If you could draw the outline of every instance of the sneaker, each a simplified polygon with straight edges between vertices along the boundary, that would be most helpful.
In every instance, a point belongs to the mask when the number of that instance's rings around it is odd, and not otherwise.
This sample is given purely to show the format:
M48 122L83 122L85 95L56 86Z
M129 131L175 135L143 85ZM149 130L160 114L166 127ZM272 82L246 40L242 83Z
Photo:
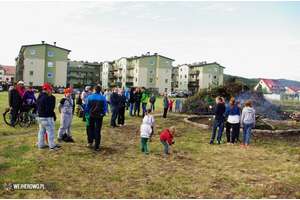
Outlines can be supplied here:
M171 153L167 152L168 153L164 153L168 155Z
M242 143L242 146L245 146L245 143Z
M230 145L232 143L228 142L227 141L227 145Z
M149 152L146 152L146 155L149 155Z
M56 146L58 145L54 146L55 147L48 149L51 151L60 150L61 148L61 146Z
M217 144L220 145L220 141L217 141Z
M87 148L92 148L92 144L90 143L88 143L87 146Z
M57 142L61 143L65 142L60 138L59 139L58 137Z
M212 140L207 144L214 144L214 141Z
M245 147L249 147L249 144L246 144Z
M123 124L123 126L126 126L126 124Z
M234 145L234 143L229 144L232 145Z
M100 148L96 149L93 150L97 151L100 151Z
M42 147L37 148L40 149L45 149L50 147L47 145L46 145Z
M122 124L119 124L120 127L122 127Z
M226 143L224 141L220 140L220 144Z
M115 128L115 126L111 126L111 128Z

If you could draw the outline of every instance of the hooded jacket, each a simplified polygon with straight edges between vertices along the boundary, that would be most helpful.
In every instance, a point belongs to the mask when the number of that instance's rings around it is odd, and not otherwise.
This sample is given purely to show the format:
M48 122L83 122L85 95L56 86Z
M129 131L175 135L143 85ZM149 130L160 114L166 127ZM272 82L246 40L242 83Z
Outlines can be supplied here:
M155 103L156 99L157 98L153 95L151 95L149 102L151 103Z
M47 93L43 92L41 92L38 97L37 100L37 108L39 116L39 117L43 117L45 118L49 117L53 117L55 116L54 109L54 104L53 100L49 97Z
M129 88L127 88L124 94L127 100L129 99L130 95Z
M243 126L243 124L247 124L254 123L254 125L256 121L255 118L255 110L253 108L249 107L245 107L242 112L241 122L241 126Z
M170 134L170 133L168 129L165 129L163 133L160 135L160 139L166 141L168 141L169 145L172 145L172 140L170 139L174 137Z
M152 133L152 129L150 125L148 123L148 118L146 115L143 120L143 123L140 128L141 136L143 138L150 138L150 134Z
M63 97L60 101L60 102L57 107L57 108L59 111L59 112L67 114L72 114L73 112L73 104L74 102L72 98L68 99L67 97Z
M142 94L141 102L144 103L146 103L147 105L148 101L148 95L145 90Z

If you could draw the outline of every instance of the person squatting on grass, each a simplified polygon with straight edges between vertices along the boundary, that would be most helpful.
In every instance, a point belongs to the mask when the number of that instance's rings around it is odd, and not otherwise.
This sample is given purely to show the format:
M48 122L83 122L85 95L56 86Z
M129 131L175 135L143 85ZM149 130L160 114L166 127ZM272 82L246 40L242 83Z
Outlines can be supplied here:
M162 101L164 110L163 115L163 119L166 120L167 112L167 111L169 107L169 103L167 95L167 93L164 93L163 102Z
M146 152L146 154L150 154L149 153L147 146L147 142L150 137L152 130L150 125L149 124L148 120L148 116L145 116L143 119L143 123L140 128L141 136L141 141L142 145L141 152Z
M63 142L62 138L64 130L65 131L66 131L69 137L72 141L72 142L76 142L72 139L71 134L70 127L72 122L73 114L73 106L74 102L72 98L71 99L72 91L72 90L68 88L64 90L64 92L65 96L60 100L60 102L57 107L58 110L61 114L61 123L60 127L58 131L58 136L57 141L61 143Z
M154 133L154 118L152 114L151 116L151 109L147 109L147 116L146 114L145 119L147 117L148 119L148 123L151 127L152 131L150 135L149 141L152 142L152 139L151 139Z
M169 146L170 145L176 144L175 143L173 140L174 136L176 132L176 131L175 127L170 127L169 129L165 129L163 133L160 136L160 140L161 142L164 146L164 153L167 154L171 154L167 151L169 150ZM167 144L169 143L169 145Z
M45 83L42 88L42 92L39 95L37 99L37 110L39 115L38 120L39 124L38 143L39 149L43 149L48 148L44 143L44 138L46 131L48 136L49 149L51 151L58 150L62 147L55 145L54 140L54 133L55 129L54 118L55 115L54 110L54 105L53 101L50 97L53 89L48 83Z
M236 104L236 99L235 97L231 97L229 104L229 105L226 106L226 111L225 109L224 117L228 116L226 127L227 143L227 145L234 145L234 143L236 135L240 120L240 109ZM232 135L231 144L230 141L230 130L232 126Z
M210 144L214 144L214 140L216 135L217 128L219 128L218 132L217 141L217 142L219 145L222 137L222 135L224 128L224 118L223 114L225 113L225 106L222 102L222 98L219 96L215 98L216 104L216 106L213 111L215 113L215 117L213 125L212 137L210 142L208 143ZM211 109L214 107L210 106L210 110Z
M251 131L252 129L255 125L255 109L252 108L252 102L249 100L248 99L245 103L245 107L243 110L241 120L241 126L243 129L243 141L242 146L247 146L248 148L249 144L251 135Z
M101 130L103 119L103 118L106 114L107 110L107 102L105 97L100 94L101 87L99 86L95 86L94 89L94 94L90 95L88 98L86 106L86 114L89 115L89 125L88 138L88 142L87 147L92 148L92 146L94 138L95 138L95 145L94 150L96 151L100 151L99 144L100 146L101 136Z

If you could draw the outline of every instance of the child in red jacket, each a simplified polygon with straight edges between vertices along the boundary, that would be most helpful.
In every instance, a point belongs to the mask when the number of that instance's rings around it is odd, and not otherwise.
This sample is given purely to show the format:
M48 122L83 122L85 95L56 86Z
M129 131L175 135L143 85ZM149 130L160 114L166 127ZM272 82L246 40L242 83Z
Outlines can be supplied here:
M169 113L172 113L172 107L175 100L173 99L174 100L170 100L169 105Z
M167 151L169 150L169 146L170 145L174 144L175 142L172 141L172 140L174 136L176 131L175 127L170 127L170 129L166 129L160 136L160 140L161 142L164 146L164 153L167 154L171 154ZM169 143L169 145L167 144Z

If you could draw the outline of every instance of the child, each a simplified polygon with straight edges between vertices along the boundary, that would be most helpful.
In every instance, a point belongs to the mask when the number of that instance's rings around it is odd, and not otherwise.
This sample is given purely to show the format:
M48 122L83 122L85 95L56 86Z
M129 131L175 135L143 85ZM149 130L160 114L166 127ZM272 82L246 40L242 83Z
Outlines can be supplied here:
M152 139L151 139L154 133L154 118L152 114L151 116L151 109L147 109L147 115L144 117L148 117L148 123L151 127L152 131L150 135L149 141L152 142Z
M170 100L169 105L169 112L172 113L172 108L173 102L176 100L172 99L174 100Z
M149 152L147 146L147 142L150 137L152 131L151 127L148 123L148 116L147 116L143 118L143 123L140 128L141 134L141 139L142 147L141 151L146 153L148 156Z
M243 141L242 146L244 146L249 147L249 143L251 134L252 127L256 126L255 125L255 111L252 107L252 102L249 100L248 99L245 103L245 107L242 112L241 123L241 128L243 128ZM246 145L245 143L246 141Z
M167 151L169 150L169 146L170 145L174 144L175 142L172 141L172 140L174 136L176 131L175 127L170 127L169 130L167 128L160 136L160 140L161 142L164 146L164 153L167 154L171 154ZM168 142L170 144L168 146Z
M150 97L149 101L151 104L150 109L153 110L151 109L155 110L155 104L156 98L153 92L151 97Z
M163 102L164 111L163 114L163 119L166 120L167 111L169 106L169 102L167 97L167 93L164 93Z
M224 115L224 117L227 117L228 114L228 117L226 126L227 144L228 145L234 145L236 134L240 121L240 109L236 104L236 99L235 97L231 97L229 104L226 108ZM230 130L232 126L232 132L231 143L230 140Z

